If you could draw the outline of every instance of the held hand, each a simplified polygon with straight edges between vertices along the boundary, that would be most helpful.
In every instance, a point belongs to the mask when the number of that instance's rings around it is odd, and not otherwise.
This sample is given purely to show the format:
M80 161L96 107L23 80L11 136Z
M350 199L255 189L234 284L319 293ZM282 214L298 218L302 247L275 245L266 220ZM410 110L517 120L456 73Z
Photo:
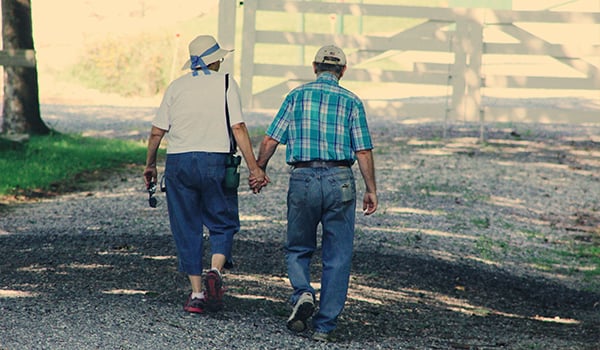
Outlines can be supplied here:
M262 181L258 178L254 176L251 174L248 181L249 185L253 192L255 194L259 193L262 188L266 186L270 181L269 177L266 174L262 179Z
M265 187L271 182L269 177L266 174L265 177L264 181L257 186L253 191L255 194L260 192L263 187Z
M270 180L267 175L262 182L259 182L254 179L249 179L249 186L252 190L254 194L260 193L260 192L264 186L265 188L270 181Z
M265 179L266 175L263 169L259 168L257 168L250 171L249 179L249 183L254 183L254 184L258 183L262 183Z
M363 214L366 215L370 215L374 213L376 211L378 203L377 194L375 193L365 192L363 200Z
M155 166L147 166L143 174L145 184L147 189L149 188L151 182L157 183L157 170Z
M259 168L256 169L250 172L250 174L248 180L249 186L253 191L255 194L260 192L261 188L267 185L270 181L268 177L266 175L263 169Z

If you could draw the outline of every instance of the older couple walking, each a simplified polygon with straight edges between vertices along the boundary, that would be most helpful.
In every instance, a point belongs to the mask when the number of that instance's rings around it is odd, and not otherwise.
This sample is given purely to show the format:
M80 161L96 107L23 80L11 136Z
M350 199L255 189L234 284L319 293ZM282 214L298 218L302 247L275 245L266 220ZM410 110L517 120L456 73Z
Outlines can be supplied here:
M223 306L224 287L221 272L232 260L233 235L240 230L237 190L223 186L227 161L234 145L239 149L249 170L248 184L255 194L259 192L271 181L265 172L269 161L280 144L286 144L286 161L291 167L287 200L287 231L285 247L288 275L293 291L290 298L292 309L286 327L295 332L303 332L310 328L308 322L312 316L313 340L330 342L346 300L352 259L356 204L356 187L352 166L356 161L365 184L362 208L365 215L375 213L378 204L373 156L371 151L373 147L362 102L355 94L338 85L347 68L344 51L334 46L325 46L318 50L313 63L316 80L296 88L288 94L265 135L256 158L244 123L238 85L232 77L218 72L222 61L230 51L222 49L212 36L199 36L189 44L190 59L185 65L192 71L173 81L166 90L150 132L144 179L147 187L157 181L156 154L164 136L168 142L165 170L166 195L171 229L177 249L179 270L188 276L192 290L184 305L184 310L193 313L220 310ZM311 284L310 263L317 246L317 227L322 224L322 274L318 302L317 291ZM208 227L211 255L211 268L203 275L203 226Z

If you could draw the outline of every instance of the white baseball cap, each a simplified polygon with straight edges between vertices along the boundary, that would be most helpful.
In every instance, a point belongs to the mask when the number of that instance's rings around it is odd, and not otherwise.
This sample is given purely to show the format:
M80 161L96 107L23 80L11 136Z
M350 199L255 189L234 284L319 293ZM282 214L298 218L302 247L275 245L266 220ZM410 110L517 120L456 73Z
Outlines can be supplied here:
M317 52L314 61L316 63L323 63L335 65L346 66L346 57L343 51L339 48L333 45L328 45L320 48Z

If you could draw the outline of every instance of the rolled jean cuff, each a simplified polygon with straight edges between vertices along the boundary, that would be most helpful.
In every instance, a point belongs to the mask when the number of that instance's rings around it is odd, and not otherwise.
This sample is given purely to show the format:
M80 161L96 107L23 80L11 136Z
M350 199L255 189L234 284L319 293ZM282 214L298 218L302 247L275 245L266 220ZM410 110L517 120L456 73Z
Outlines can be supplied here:
M232 247L234 232L226 234L222 233L214 234L213 233L209 234L211 255L217 254L221 254L225 256L227 260L231 260Z
M202 275L202 267L194 264L186 264L180 261L178 267L179 271L188 275L198 275L198 276Z

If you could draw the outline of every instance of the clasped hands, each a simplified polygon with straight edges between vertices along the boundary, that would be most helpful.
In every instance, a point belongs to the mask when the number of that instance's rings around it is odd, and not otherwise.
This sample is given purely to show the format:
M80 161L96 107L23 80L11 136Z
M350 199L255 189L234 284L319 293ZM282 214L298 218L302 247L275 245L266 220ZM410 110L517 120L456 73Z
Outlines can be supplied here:
M248 178L248 183L250 188L253 192L255 194L259 193L263 187L267 186L270 181L269 177L267 176L265 172L262 168L258 168L258 169L254 171L250 171L250 174Z

